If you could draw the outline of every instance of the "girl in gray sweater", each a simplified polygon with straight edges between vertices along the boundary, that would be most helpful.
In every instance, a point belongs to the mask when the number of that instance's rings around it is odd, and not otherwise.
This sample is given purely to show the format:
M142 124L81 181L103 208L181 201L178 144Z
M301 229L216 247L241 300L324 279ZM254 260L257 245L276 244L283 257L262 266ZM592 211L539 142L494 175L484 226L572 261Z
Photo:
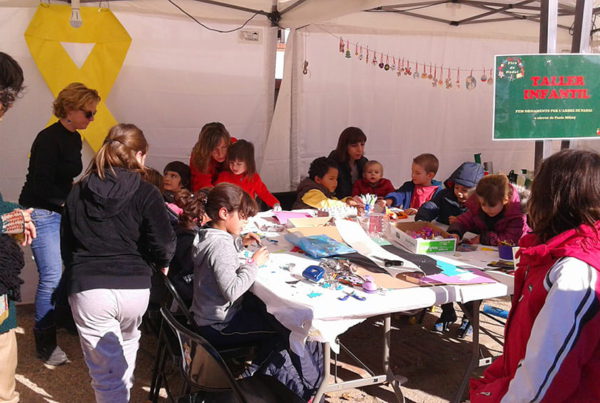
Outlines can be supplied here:
M218 349L226 348L255 343L259 349L252 368L257 372L274 377L303 399L309 400L318 387L322 378L322 349L319 343L307 341L305 354L301 358L289 350L289 331L267 312L264 303L248 291L254 282L260 266L268 262L268 251L263 247L259 248L250 259L240 260L239 253L243 247L259 240L258 236L252 233L239 237L246 220L257 213L256 202L238 186L222 182L205 195L198 196L198 217L205 215L211 220L206 228L200 229L194 243L194 290L192 311L201 335Z

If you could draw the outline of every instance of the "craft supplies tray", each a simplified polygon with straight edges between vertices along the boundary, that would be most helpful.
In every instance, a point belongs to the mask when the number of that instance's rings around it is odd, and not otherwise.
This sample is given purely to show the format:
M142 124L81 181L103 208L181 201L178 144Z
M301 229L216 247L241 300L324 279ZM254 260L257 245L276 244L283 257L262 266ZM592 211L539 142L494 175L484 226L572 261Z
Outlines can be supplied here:
M457 242L456 239L446 232L432 224L428 222L418 222L400 222L390 226L388 240L394 244L403 247L412 252L422 254L426 253L445 252L455 252ZM431 237L434 239L426 239L425 235L427 238ZM419 237L422 233L423 237Z

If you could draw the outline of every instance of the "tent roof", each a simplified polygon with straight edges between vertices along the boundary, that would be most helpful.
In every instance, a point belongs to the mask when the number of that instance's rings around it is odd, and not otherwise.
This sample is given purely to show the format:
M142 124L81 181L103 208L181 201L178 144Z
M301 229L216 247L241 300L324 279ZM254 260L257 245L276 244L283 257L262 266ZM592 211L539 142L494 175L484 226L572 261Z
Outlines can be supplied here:
M296 28L314 24L326 24L339 32L438 35L448 35L483 38L499 38L530 41L539 38L539 21L541 0L414 0L409 3L401 3L397 0L183 0L114 0L99 2L83 0L84 6L109 6L113 11L130 12L178 18L189 18L182 10L203 22L213 23L242 24L247 23L251 26L271 26L273 21L283 28ZM561 0L558 9L558 40L563 50L570 41L569 28L573 26L576 0ZM0 0L0 6L15 7L36 7L40 4L38 0ZM594 0L594 15L600 14L600 0ZM53 3L68 3L68 0L54 0Z

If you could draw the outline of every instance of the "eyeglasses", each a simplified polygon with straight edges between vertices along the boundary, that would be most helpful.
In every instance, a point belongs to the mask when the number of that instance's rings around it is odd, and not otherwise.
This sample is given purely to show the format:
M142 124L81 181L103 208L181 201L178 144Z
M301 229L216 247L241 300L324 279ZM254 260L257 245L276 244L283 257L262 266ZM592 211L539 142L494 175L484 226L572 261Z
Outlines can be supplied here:
M96 115L97 111L89 111L81 109L81 110L84 114L85 117L89 120L90 120Z

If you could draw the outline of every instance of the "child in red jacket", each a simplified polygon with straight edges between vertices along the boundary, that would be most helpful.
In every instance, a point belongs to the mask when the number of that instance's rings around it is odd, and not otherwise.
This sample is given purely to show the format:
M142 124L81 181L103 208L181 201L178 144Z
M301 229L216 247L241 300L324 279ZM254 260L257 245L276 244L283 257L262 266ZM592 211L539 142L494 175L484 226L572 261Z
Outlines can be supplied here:
M469 243L495 246L502 242L517 245L518 241L529 229L526 216L523 210L521 196L517 188L510 184L506 175L488 175L480 180L473 195L466 201L467 211L459 216L454 223L449 226L447 232L453 234L459 239L468 231L479 235L470 241Z
M227 155L227 164L228 170L221 172L216 180L216 184L225 182L234 184L240 187L254 199L258 196L262 200L270 207L275 208L279 208L280 203L269 191L256 171L254 152L254 147L252 143L245 140L239 140L230 146Z
M503 352L484 373L482 378L471 380L470 400L474 403L512 402L600 402L600 385L598 381L600 370L600 215L600 156L597 152L580 150L563 150L551 156L543 162L533 181L531 197L528 206L533 232L521 238L517 255L520 259L516 270L512 305L506 325Z
M395 189L390 180L383 178L383 168L382 164L374 160L372 160L365 163L363 167L363 177L354 182L352 193L352 197L363 194L374 194L382 198L389 193L393 192Z

